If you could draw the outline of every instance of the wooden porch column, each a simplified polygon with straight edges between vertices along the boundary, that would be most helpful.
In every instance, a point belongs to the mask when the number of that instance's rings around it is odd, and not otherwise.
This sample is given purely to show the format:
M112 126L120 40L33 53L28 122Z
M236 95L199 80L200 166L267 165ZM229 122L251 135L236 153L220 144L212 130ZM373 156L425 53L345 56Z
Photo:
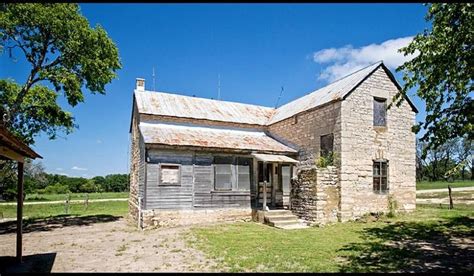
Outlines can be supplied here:
M18 177L17 198L17 244L16 253L17 261L21 263L22 261L22 224L23 202L23 185L24 187L23 178L24 166L23 162L19 162L17 163L18 167Z
M263 186L263 204L262 208L265 212L267 209L267 175L267 171L266 162L263 162L263 173L264 177Z

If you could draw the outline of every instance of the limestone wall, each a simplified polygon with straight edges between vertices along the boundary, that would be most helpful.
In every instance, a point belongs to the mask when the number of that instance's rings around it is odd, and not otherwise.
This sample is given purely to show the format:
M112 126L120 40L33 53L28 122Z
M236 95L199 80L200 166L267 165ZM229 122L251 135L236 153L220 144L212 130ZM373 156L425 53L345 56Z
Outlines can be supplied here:
M410 130L415 122L415 113L406 101L398 108L395 106L387 111L387 122L386 127L373 127L373 97L386 98L388 104L397 92L397 88L382 68L379 68L358 87L342 102L341 111L342 128L341 133L341 150L340 154L341 164L341 217L343 221L355 218L369 212L380 212L387 211L388 201L388 194L378 194L373 191L373 160L381 158L387 159L389 163L388 172L388 180L389 192L397 200L400 209L408 211L415 208L416 193L415 166L415 134Z
M332 133L334 134L334 151L338 152L340 149L340 122L341 102L335 102L324 106L305 112L299 114L268 126L268 133L276 139L284 143L299 149L299 159L300 163L297 168L310 168L315 165L315 160L319 157L320 151L320 136Z
M338 179L338 170L333 165L326 168L315 168L303 169L299 171L297 178L293 180L290 197L291 203L291 209L293 213L311 224L324 224L338 221L340 200L340 187Z

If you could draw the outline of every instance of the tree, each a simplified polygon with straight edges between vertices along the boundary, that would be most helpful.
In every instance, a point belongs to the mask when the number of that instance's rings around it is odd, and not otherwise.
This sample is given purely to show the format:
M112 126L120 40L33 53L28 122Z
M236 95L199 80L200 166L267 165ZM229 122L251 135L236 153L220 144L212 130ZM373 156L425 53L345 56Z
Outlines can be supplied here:
M422 33L415 36L412 42L399 50L405 55L418 55L396 69L403 72L404 86L394 99L398 107L409 89L417 87L417 95L426 102L426 120L415 126L414 130L418 133L422 128L426 131L420 139L425 142L429 142L424 154L429 149L434 149L442 145L451 138L466 136L471 142L474 137L474 101L472 97L474 69L474 3L434 3L430 5L425 19L432 22L432 30L426 30Z
M111 82L116 76L116 71L121 68L117 48L104 29L99 24L94 28L90 27L88 20L80 14L79 5L64 3L56 4L48 3L8 4L2 3L0 7L0 48L8 52L12 58L18 51L25 57L31 68L24 84L18 84L11 80L0 80L0 114L7 118L7 127L23 139L27 144L33 144L35 137L41 132L45 132L50 139L54 139L58 132L70 133L76 127L72 114L62 109L56 102L58 95L63 94L72 107L84 101L83 88L87 88L92 93L105 94L105 85ZM54 89L47 87L48 82Z

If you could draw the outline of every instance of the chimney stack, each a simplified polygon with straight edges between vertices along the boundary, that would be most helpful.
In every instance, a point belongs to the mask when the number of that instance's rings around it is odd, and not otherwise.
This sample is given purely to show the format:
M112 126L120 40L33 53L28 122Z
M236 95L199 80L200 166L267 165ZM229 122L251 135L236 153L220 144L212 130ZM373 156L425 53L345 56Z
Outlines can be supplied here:
M145 91L145 79L141 78L136 78L136 90L139 91Z

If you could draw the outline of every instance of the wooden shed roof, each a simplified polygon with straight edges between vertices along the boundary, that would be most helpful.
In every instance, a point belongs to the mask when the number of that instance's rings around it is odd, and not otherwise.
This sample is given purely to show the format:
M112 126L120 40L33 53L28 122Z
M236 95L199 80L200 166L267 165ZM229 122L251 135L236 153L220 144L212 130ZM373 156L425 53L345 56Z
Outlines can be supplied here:
M37 158L42 158L42 157L10 132L4 126L0 124L0 156L8 157L9 159L13 159L18 161L16 157L26 157L34 159Z

